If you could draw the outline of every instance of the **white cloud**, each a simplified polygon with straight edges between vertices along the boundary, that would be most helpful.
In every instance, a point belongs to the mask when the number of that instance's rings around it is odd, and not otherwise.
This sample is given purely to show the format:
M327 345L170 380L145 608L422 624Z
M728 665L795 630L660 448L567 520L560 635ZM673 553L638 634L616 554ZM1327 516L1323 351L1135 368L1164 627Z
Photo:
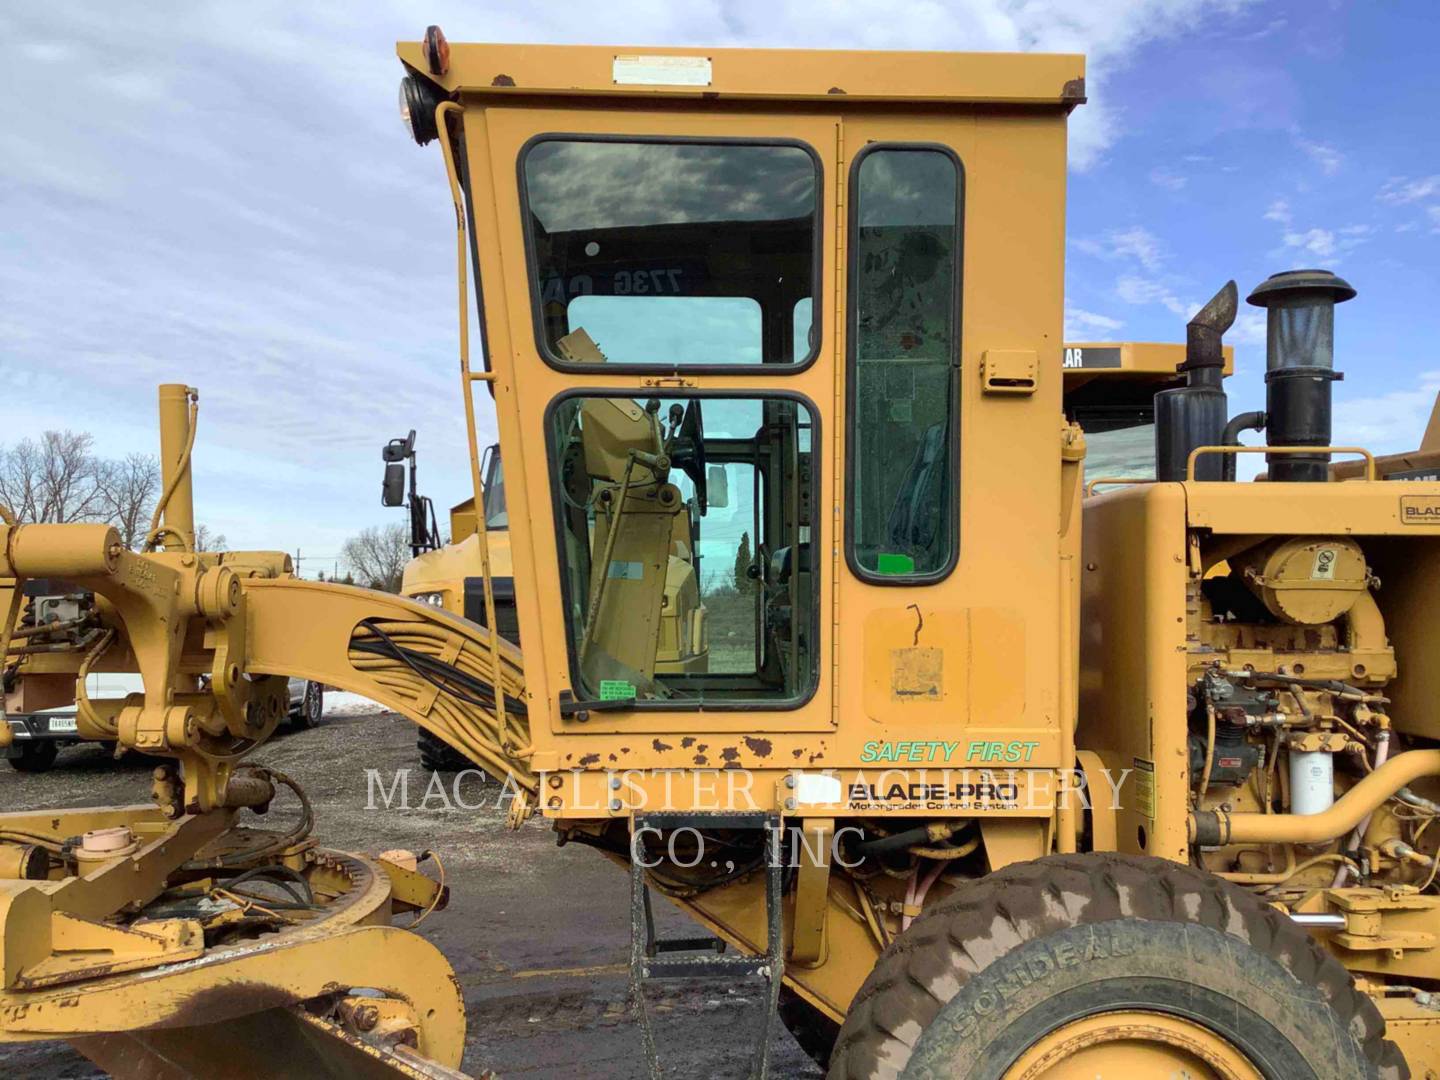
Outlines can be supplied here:
M1116 281L1116 295L1124 302L1137 305L1148 304L1160 304L1176 315L1189 318L1202 304L1183 300L1166 285L1159 281L1134 275L1124 275Z
M1396 453L1417 448L1440 390L1440 371L1420 372L1412 386L1380 394L1350 398L1345 396L1345 383L1338 385L1334 412L1334 440L1336 444L1359 445L1378 453Z
M1291 223L1293 216L1287 200L1283 199L1276 199L1268 208L1264 216L1266 220L1277 221L1287 226Z
M1387 181L1376 195L1378 201L1392 205L1405 205L1421 201L1440 194L1440 174L1412 180L1405 177L1395 177Z
M1329 230L1318 228L1312 228L1301 232L1285 232L1283 240L1286 247L1301 249L1320 258L1332 258L1337 252L1335 234Z
M1124 326L1124 321L1108 316L1073 307L1067 306L1065 312L1065 323L1064 336L1067 341L1076 341L1091 340L1112 335Z
M1242 300L1235 323L1226 336L1228 343L1238 345L1264 345L1267 337L1266 331L1267 317L1265 311L1243 304L1243 293Z
M1133 257L1149 270L1156 270L1165 259L1162 245L1158 238L1148 230L1138 226L1110 233L1110 239L1116 255Z
M1284 248L1303 251L1320 259L1329 260L1332 264L1336 263L1341 255L1355 249L1368 242L1374 234L1374 227L1367 224L1355 224L1333 229L1315 227L1301 230L1285 229L1282 238Z
M1149 179L1156 185L1172 192L1178 192L1186 187L1188 178L1167 166L1158 166L1149 172Z
M1148 271L1156 272L1167 258L1162 242L1150 230L1138 225L1124 229L1112 230L1100 238L1081 238L1071 242L1078 251L1108 260L1134 259Z
M1344 156L1338 149L1331 145L1306 139L1298 131L1291 134L1294 144L1315 162L1325 175L1334 175L1343 166Z
M1247 41L1255 41L1262 40L1284 29L1287 25L1287 19L1280 17L1271 20L1267 25L1241 37L1240 40Z

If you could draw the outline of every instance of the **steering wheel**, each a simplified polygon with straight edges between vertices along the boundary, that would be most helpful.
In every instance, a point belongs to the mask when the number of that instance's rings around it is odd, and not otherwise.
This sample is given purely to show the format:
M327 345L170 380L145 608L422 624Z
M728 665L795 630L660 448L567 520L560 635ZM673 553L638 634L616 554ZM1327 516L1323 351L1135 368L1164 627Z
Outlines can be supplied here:
M675 442L676 451L672 456L673 462L679 466L692 481L700 514L704 516L708 507L708 486L707 463L703 418L700 401L696 399L689 399Z

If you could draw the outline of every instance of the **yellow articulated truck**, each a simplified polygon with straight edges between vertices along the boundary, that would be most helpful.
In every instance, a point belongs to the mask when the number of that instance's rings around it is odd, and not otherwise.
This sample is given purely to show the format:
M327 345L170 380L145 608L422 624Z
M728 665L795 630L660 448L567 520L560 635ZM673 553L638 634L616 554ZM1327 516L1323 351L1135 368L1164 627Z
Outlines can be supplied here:
M535 815L629 873L637 1070L661 1071L666 1047L645 1003L655 980L700 977L760 987L753 1075L766 1075L775 1027L783 1022L834 1077L1393 1079L1440 1070L1440 827L1440 670L1433 666L1440 601L1440 493L1433 442L1398 460L1331 444L1334 318L1356 290L1326 271L1281 272L1247 293L1269 322L1265 414L1228 414L1223 337L1242 299L1231 281L1188 323L1182 363L1133 402L1155 426L1151 475L1085 475L1085 402L1062 338L1066 121L1086 97L1080 56L452 45L434 28L400 47L403 110L414 139L437 152L456 211L460 370L476 508L485 506L473 395L493 394L502 451L519 647L499 634L486 513L474 514L483 619L408 598L296 579L281 553L194 551L188 464L197 408L185 386L161 388L162 501L145 553L128 552L103 525L0 525L0 636L8 699L78 690L78 731L171 759L140 806L0 814L0 1040L66 1039L119 1075L454 1075L465 1039L462 1000L436 948L389 923L396 912L438 908L444 893L404 855L382 860L320 847L308 813L287 829L252 816L293 793L288 778L244 760L279 723L287 675L333 684L386 704L506 780L515 824ZM74 624L31 633L24 614L42 580L88 597ZM87 672L139 670L145 693L110 701L82 696ZM657 940L651 905L655 893L697 920L706 937ZM1237 483L1231 460L1264 453L1263 479Z

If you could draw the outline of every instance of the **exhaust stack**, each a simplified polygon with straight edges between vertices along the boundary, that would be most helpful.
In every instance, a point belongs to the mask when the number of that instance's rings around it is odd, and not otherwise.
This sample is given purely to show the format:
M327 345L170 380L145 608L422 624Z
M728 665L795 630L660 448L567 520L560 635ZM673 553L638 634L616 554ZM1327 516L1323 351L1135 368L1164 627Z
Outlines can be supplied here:
M1161 481L1184 481L1189 455L1196 447L1220 445L1227 425L1228 402L1223 387L1223 334L1233 325L1238 309L1238 288L1232 279L1187 324L1186 363L1179 369L1187 374L1187 385L1155 394L1156 478ZM1224 461L1218 454L1201 457L1196 464L1196 480L1224 480Z
M1267 309L1266 442L1268 446L1326 446L1331 443L1332 383L1344 377L1334 369L1334 307L1356 295L1353 286L1326 270L1297 270L1272 275L1251 293L1247 302ZM1269 479L1281 482L1326 482L1331 455L1319 454L1267 454Z

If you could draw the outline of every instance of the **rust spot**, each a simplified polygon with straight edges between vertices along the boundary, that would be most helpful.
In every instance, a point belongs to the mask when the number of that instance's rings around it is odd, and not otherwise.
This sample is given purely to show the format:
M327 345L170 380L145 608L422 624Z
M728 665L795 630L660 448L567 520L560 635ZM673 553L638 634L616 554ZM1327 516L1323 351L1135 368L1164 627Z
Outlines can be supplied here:
M702 753L706 751L709 745L702 743L697 746L697 751L702 752Z
M610 753L608 756L608 760L612 762L618 761L618 756L614 753Z
M802 748L798 748L792 751L792 756L797 759L803 756L805 752Z
M681 744L682 748L687 749L694 745L696 741L694 737L682 737Z
M847 92L841 88L832 86L827 92L827 94L834 95L845 95Z
M734 762L738 760L739 754L738 748L732 747L727 747L722 750L721 755L726 762Z
M660 739L656 738L652 742L653 749L659 752L665 752L674 748L670 745L665 743Z
M814 753L809 756L807 763L812 765L815 761L823 759L823 753Z
M504 74L497 74L492 81L492 86L497 87L512 87L516 85L514 80L511 76Z
M702 767L708 763L708 759L706 755L697 753L693 758L693 763Z
M580 758L578 764L582 767L587 767L599 761L601 756L597 753L585 754Z
M727 761L721 766L722 770L739 770L743 768L738 762L732 761Z
M623 746L619 749L621 754L627 754L630 752L630 748L627 746Z
M751 737L747 736L743 740L748 748L758 757L768 757L772 751L772 742L768 739Z

